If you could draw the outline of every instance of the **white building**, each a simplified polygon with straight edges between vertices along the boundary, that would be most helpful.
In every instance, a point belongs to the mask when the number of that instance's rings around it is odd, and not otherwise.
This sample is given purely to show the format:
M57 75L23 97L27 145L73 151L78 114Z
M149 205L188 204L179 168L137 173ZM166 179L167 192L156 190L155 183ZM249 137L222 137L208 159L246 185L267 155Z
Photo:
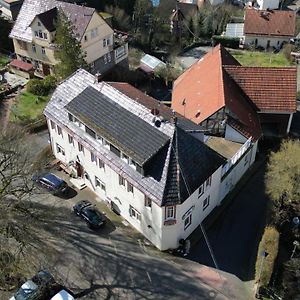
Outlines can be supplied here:
M204 137L199 126L179 115L173 115L172 111L128 84L97 82L94 76L83 70L78 70L76 73L58 86L45 110L54 155L73 171L79 182L86 185L102 199L107 202L160 250L177 247L179 239L186 239L203 220L220 202L220 185L223 169L228 160L203 143Z
M278 9L279 7L279 0L257 0L257 4L260 10L274 9Z

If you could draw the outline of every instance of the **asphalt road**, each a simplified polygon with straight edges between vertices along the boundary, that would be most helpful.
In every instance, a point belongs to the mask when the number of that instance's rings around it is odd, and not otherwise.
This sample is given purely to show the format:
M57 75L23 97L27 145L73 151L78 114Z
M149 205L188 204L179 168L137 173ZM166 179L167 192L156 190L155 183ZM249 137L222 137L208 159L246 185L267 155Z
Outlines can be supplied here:
M37 201L54 216L43 225L47 234L44 239L44 252L39 260L41 266L48 269L68 288L73 292L78 299L241 299L240 294L247 299L246 292L236 279L207 268L195 263L160 252L150 245L146 244L142 236L129 226L124 225L124 221L109 210L103 202L99 201L91 191L86 190L74 192L72 199L61 199L48 194L39 195ZM100 210L104 212L109 220L105 227L97 231L90 230L83 221L72 213L71 208L79 199L88 199L95 203Z
M253 279L253 273L254 271L253 258L255 263L257 248L265 223L268 198L265 194L265 186L264 181L265 165L262 165L256 173L252 175L232 201L232 202L222 213L212 226L207 232L208 238L211 244L217 262L221 270L234 274L245 282ZM204 240L202 238L192 249L188 258L194 261L210 266L214 265Z

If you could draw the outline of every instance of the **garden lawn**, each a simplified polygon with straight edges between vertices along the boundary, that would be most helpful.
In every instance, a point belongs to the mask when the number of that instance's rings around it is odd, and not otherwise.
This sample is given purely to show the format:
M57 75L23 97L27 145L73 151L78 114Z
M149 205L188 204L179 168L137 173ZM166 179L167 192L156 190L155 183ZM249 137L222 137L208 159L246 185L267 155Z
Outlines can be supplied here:
M9 61L9 57L5 55L1 54L0 55L0 68L3 68Z
M291 64L282 52L277 53L277 54L267 52L247 51L232 51L231 54L240 62L242 66L251 66L272 67L282 67L291 66Z
M25 91L16 99L16 103L14 106L12 110L11 119L13 121L34 121L38 119L42 116L42 113L47 103L50 96L37 96L33 94L26 91Z

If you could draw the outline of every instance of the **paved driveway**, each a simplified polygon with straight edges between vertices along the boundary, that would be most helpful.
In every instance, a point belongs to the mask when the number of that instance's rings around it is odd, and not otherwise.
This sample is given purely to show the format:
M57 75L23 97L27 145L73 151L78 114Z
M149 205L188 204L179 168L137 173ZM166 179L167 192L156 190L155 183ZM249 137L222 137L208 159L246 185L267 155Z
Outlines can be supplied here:
M265 194L265 187L264 180L265 166L263 165L256 173L252 175L245 185L236 196L232 199L232 203L225 209L211 228L207 231L208 237L214 252L219 268L224 271L234 274L244 281L253 280L253 258L255 263L257 248L265 222L268 198ZM214 266L203 238L199 243L194 246L189 256L190 259L209 266Z
M124 222L121 218L110 211L103 202L98 201L95 195L88 189L81 191L74 191L71 199L63 199L47 194L41 193L36 199L43 209L53 216L50 222L44 224L45 234L44 245L41 249L41 256L38 260L39 268L43 267L48 269L67 287L74 292L77 299L193 299L241 299L240 295L247 299L246 292L240 282L235 278L181 258L177 258L168 254L160 252L150 245L146 244L142 236ZM80 199L88 199L95 203L100 210L104 212L110 221L106 226L98 231L91 231L82 220L73 214L71 208ZM60 171L59 176L66 176Z

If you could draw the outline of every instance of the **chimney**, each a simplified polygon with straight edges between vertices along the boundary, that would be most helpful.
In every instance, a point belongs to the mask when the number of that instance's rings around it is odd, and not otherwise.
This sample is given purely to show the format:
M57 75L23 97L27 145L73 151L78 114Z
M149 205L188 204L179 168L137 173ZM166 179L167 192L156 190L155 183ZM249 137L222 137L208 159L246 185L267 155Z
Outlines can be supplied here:
M174 110L172 110L172 116L170 120L171 123L175 125L176 125L177 121L177 119L176 114Z
M95 83L100 83L102 81L103 77L101 73L99 72L98 71L95 75Z

